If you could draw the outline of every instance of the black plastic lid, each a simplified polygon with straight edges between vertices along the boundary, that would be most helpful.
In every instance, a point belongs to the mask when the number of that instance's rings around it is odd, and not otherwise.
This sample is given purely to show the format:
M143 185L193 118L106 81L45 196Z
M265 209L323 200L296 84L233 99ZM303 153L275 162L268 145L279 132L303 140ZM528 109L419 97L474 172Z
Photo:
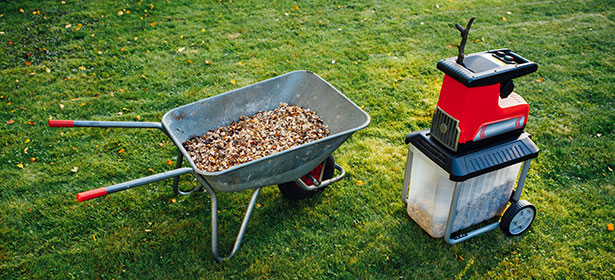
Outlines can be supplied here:
M434 139L430 136L429 129L411 133L406 136L405 144L411 144L417 148L436 164L450 174L450 180L460 182L499 169L530 159L537 157L539 149L531 139L529 133L523 133L517 137L504 140L460 154L453 153L441 145Z
M453 78L467 87L474 87L491 85L506 82L515 78L535 72L538 68L537 64L526 59L520 56L508 49L499 49L490 51L474 53L465 56L463 60L463 65L456 63L457 57L453 57L438 61L437 68Z

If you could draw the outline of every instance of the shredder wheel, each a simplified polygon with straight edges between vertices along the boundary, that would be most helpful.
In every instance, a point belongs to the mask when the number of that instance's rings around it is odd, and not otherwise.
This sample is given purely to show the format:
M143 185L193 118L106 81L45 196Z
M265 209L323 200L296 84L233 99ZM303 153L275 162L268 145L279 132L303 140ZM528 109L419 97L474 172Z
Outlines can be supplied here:
M511 236L516 236L521 234L528 230L535 218L536 214L536 208L532 204L525 200L521 200L512 203L509 207L504 213L501 219L500 223L500 227L506 235Z
M278 185L279 190L285 198L292 200L298 200L310 197L324 190L327 187L325 187L310 191L305 190L300 187L294 182L288 182ZM320 175L318 171L324 166L324 169L322 177L319 181L323 181L333 177L335 168L335 162L333 156L329 155L322 163L310 172L317 180ZM306 181L305 176L301 178Z

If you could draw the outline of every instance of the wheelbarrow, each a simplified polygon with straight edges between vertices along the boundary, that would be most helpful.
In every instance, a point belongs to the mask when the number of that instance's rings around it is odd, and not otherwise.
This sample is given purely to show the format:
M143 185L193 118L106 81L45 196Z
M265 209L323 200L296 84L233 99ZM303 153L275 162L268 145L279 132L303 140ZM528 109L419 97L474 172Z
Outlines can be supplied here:
M173 109L164 114L161 123L150 122L95 121L49 120L49 127L95 127L118 128L154 128L162 130L171 139L178 149L176 169L169 171L110 186L86 191L76 195L79 202L169 178L174 178L172 187L176 195L187 195L203 189L210 195L211 205L211 228L212 252L216 261L229 260L239 248L260 190L263 186L278 185L283 195L291 199L298 199L313 195L329 185L342 179L345 174L344 169L335 163L331 154L355 132L367 126L370 121L369 116L355 104L322 78L310 71L295 71L289 73L205 99ZM330 136L307 143L217 172L209 172L199 169L181 144L190 138L229 124L242 116L275 109L282 102L296 105L312 110L318 114L330 131ZM217 218L218 212L216 192L235 192L254 189L232 250L225 258L218 254ZM198 186L187 192L180 190L178 186L180 175L191 174L198 180ZM192 167L182 167L184 157ZM334 169L338 170L338 175L334 177Z

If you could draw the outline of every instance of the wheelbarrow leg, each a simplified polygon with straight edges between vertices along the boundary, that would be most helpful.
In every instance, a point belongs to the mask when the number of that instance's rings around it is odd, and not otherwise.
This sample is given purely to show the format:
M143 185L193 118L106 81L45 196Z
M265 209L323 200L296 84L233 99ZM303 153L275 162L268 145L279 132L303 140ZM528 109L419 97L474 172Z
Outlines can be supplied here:
M214 257L217 262L228 260L233 257L236 252L240 248L242 239L245 233L246 228L253 210L256 203L257 197L262 187L255 189L252 195L247 209L239 231L232 250L228 256L224 257L220 257L218 253L218 236L217 231L218 227L217 218L218 216L217 197L212 187L208 184L206 180L199 175L195 175L201 184L206 190L209 194L211 199L211 230L212 248L212 252Z

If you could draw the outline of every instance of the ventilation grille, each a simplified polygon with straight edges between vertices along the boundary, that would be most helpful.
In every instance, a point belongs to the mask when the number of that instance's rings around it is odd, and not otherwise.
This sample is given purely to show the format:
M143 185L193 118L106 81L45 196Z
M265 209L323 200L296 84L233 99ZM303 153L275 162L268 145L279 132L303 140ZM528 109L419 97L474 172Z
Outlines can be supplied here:
M458 127L459 121L448 114L441 109L442 108L437 107L432 120L430 131L431 135L442 144L451 150L456 152L457 150L458 143L460 132L459 125Z

